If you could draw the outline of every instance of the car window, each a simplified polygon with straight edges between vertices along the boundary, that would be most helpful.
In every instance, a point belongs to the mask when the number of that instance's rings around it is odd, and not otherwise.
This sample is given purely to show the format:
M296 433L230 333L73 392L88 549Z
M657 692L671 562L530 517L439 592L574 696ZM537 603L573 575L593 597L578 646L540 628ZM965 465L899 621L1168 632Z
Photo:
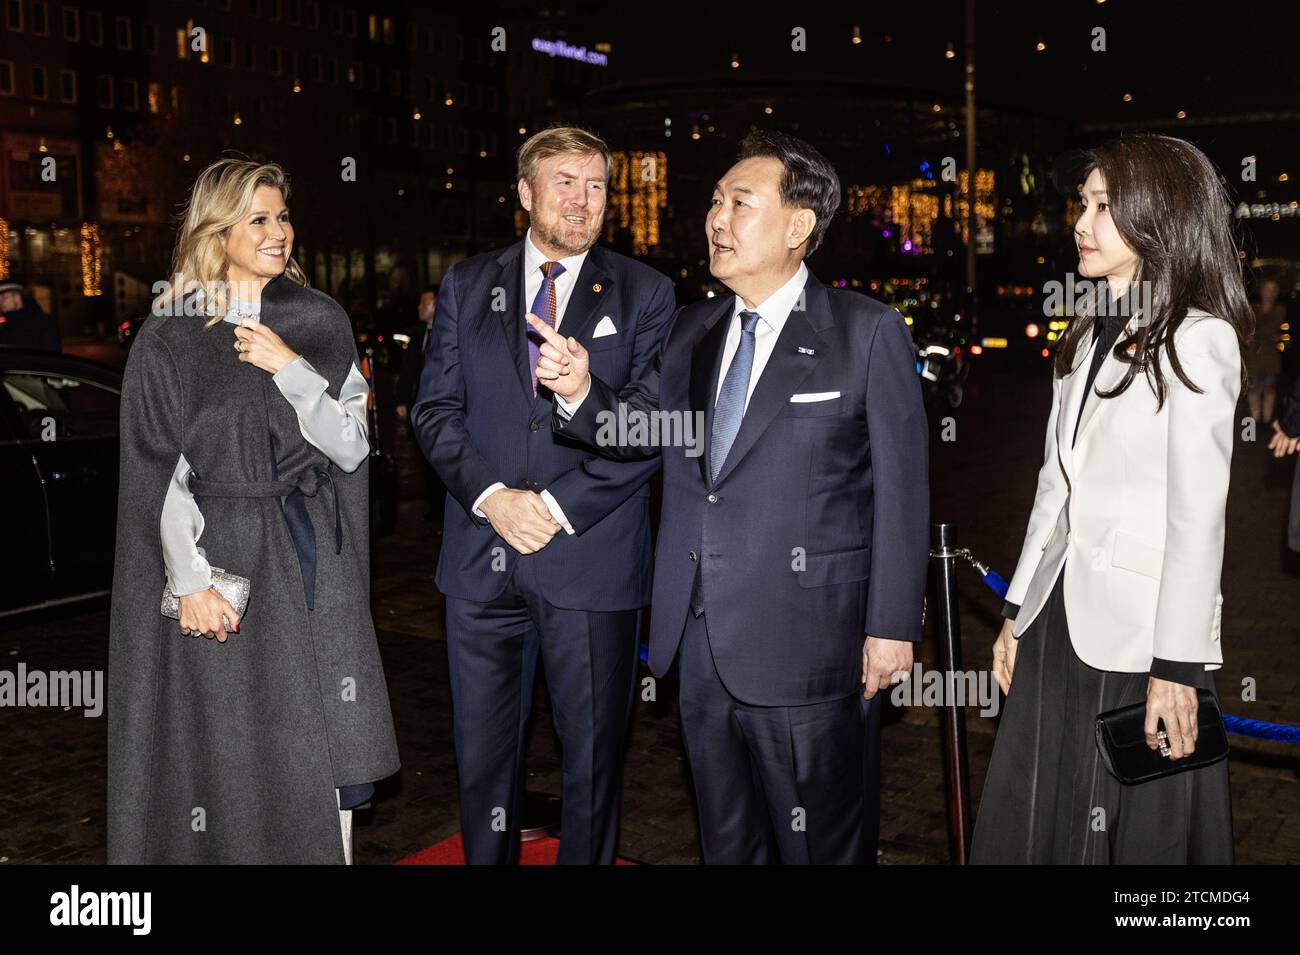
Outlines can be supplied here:
M15 406L28 437L45 440L80 437L117 436L120 397L117 391L82 378L51 372L23 371L2 372L5 390Z

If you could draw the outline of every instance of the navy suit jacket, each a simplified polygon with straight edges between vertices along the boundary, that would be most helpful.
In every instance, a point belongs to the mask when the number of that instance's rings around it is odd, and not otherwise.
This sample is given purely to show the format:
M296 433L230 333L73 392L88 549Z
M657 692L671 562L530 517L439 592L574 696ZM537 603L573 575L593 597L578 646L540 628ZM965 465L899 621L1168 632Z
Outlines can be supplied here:
M533 396L527 344L522 269L522 240L503 251L481 254L453 265L442 282L411 419L421 449L449 491L436 584L445 595L481 603L501 595L518 559L535 560L548 601L559 608L594 611L628 610L646 605L650 595L649 477L658 469L658 460L610 461L549 428L550 391ZM619 388L649 368L676 305L671 280L641 263L595 245L588 251L559 328L590 351L593 370ZM561 529L541 551L523 558L470 509L482 491L497 481L515 489L550 490L576 533L571 536ZM615 325L615 334L591 337L605 316Z
M710 643L719 675L732 696L753 705L799 705L841 698L859 690L864 636L920 641L929 545L928 430L910 332L899 313L858 293L826 288L810 274L803 294L805 308L792 310L751 397L742 424L716 482L710 481L708 446L723 348L735 301L731 294L680 308L649 372L621 390L593 367L591 391L570 421L556 411L552 425L613 457L633 459L647 450L611 444L610 415L669 411L703 415L698 447L663 447L664 500L655 558L650 665L657 676L666 672L677 653L699 567ZM836 393L839 397L805 402L790 401L793 394Z

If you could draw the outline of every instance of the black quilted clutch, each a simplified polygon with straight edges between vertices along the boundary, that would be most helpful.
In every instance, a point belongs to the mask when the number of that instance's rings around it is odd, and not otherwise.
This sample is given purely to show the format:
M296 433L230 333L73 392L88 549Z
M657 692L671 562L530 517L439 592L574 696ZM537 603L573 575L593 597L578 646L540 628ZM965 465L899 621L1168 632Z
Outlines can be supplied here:
M1163 755L1161 751L1148 748L1144 733L1146 702L1138 703L1099 714L1096 720L1096 741L1102 758L1111 774L1125 784L1134 784L1215 763L1228 755L1228 745L1218 702L1213 692L1198 688L1198 737L1195 750L1190 756L1175 760Z

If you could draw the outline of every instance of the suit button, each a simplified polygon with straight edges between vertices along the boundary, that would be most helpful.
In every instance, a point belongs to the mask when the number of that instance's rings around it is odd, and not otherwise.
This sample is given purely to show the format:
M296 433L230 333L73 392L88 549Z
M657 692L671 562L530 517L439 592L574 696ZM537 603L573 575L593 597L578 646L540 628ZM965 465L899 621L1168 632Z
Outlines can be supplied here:
M695 551L691 550L688 555L690 561L697 561L697 555Z
M529 426L530 432L537 432L539 429L539 424L536 422L532 422Z
M710 493L707 497L707 501L712 504L717 502L717 497L715 493Z

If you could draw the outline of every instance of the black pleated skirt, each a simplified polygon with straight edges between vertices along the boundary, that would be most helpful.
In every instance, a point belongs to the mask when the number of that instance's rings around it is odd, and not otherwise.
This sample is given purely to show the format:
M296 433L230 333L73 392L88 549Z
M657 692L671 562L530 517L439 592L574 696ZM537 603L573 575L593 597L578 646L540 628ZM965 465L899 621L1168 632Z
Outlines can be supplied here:
M1149 674L1097 670L1079 660L1070 641L1063 594L1064 567L1044 608L1020 638L1010 691L1004 706L979 807L970 858L973 864L1233 864L1234 854L1227 761L1134 785L1123 785L1104 767L1094 738L1097 713L1145 700ZM1212 671L1202 671L1198 686L1214 691Z

